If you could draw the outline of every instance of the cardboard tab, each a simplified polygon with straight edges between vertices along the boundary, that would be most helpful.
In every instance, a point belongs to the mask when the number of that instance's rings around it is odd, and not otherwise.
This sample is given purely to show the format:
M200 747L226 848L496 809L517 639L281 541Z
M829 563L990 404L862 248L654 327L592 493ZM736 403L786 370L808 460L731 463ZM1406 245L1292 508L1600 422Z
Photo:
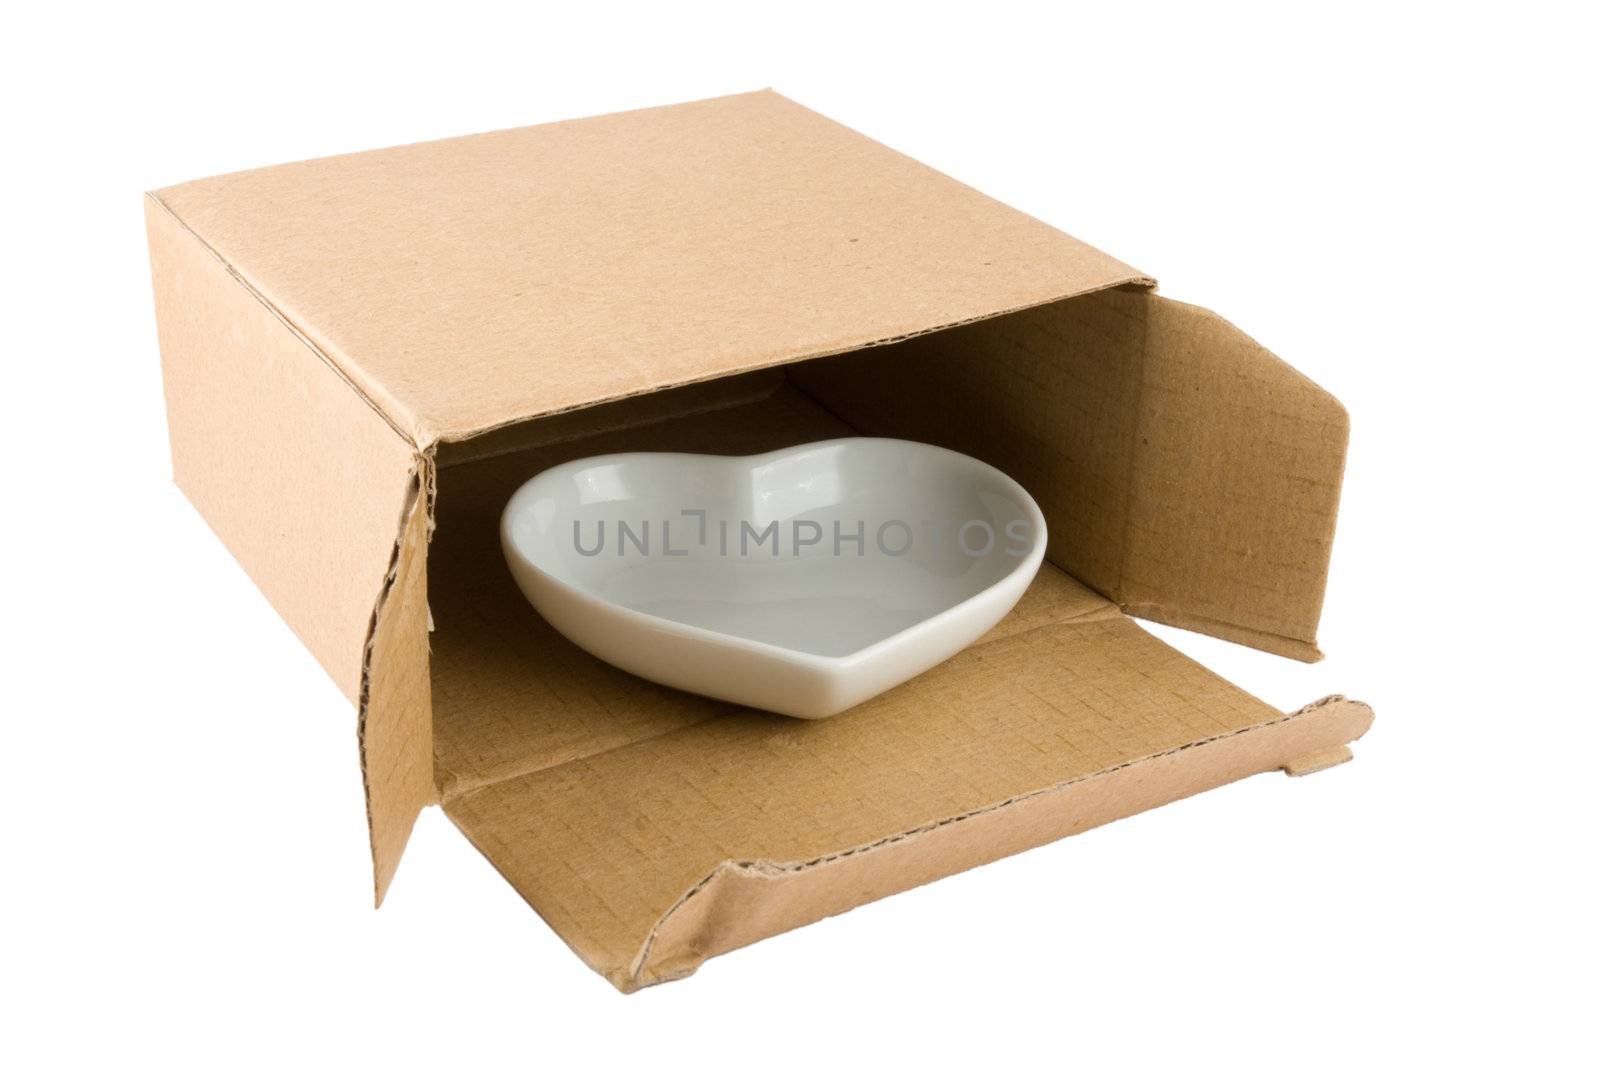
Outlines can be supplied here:
M1327 749L1298 756L1285 762L1283 769L1289 777L1301 777L1344 764L1354 758L1349 746L1341 744Z

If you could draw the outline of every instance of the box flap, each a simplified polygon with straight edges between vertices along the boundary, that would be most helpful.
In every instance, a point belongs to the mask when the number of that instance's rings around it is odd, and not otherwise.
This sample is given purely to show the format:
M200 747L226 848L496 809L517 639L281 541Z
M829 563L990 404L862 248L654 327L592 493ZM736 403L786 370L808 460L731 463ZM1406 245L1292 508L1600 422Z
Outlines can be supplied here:
M691 974L706 959L870 901L1257 773L1283 769L1293 775L1331 765L1326 754L1350 755L1344 743L1365 733L1373 715L1366 705L1333 696L1289 715L1163 750L985 806L925 822L900 833L799 861L725 860L673 902L649 930L635 955L609 977L625 991Z
M1146 333L1121 574L1114 596L1127 612L1306 661L1321 659L1316 641L1334 535L1349 434L1349 416L1338 400L1210 310L1151 295L1114 294L1103 302L1123 314L1135 314Z
M1051 560L1131 613L1307 661L1320 658L1315 639L1327 575L1348 437L1348 416L1337 400L1223 319L1208 311L1140 290L1097 293L877 349L791 367L789 377L859 431L927 441L972 454L1006 470L1033 491L1048 519Z
M710 956L933 879L1344 744L1364 734L1372 715L1364 705L1338 700L1286 718L1150 636L1104 601L1047 564L1021 611L1039 625L1004 627L938 668L842 716L815 722L795 721L691 698L662 717L677 722L626 744L518 773L444 798L444 809L492 863L584 960L624 991L685 975ZM694 707L698 721L678 723Z
M636 393L905 337L1085 292L1150 279L1101 252L770 91L305 162L191 182L156 194L270 305L309 339L418 446L466 437L503 424Z
M389 579L372 613L372 635L365 654L364 687L359 707L358 735L373 861L375 900L381 905L420 810L438 800L434 769L427 584L427 542L429 531L430 469L426 466L418 472L393 555Z
M589 965L625 990L685 975L711 955L965 868L1256 772L1280 768L1303 772L1331 764L1372 719L1365 705L1337 699L1286 717L1152 637L1100 595L1048 563L1018 606L995 630L951 660L837 718L814 722L786 719L659 687L601 663L558 635L522 598L494 552L499 510L510 491L533 473L576 455L659 448L739 454L850 433L849 426L781 379L768 394L722 406L728 397L701 392L698 401L720 406L577 437L570 432L600 410L550 420L544 439L441 468L432 576L435 580L434 688L436 756L445 812Z

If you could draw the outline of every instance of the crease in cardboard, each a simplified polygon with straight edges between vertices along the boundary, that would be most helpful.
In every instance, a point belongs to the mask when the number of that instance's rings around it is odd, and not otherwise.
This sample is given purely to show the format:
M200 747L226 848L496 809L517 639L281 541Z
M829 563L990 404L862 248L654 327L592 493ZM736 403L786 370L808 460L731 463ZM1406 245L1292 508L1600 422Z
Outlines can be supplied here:
M673 725L659 732L633 737L617 745L572 755L546 762L518 765L507 773L468 780L445 768L437 770L441 804L467 799L475 792L501 784L511 779L535 775L566 763L596 758L634 746L656 742L677 732L698 728L713 718L745 710L729 704L711 717ZM1116 604L1104 602L1070 615L1048 618L1024 630L1002 632L997 629L982 635L967 648L979 648L993 641L1025 639L1031 634L1051 627L1113 622L1124 617Z
M536 447L553 447L611 431L630 430L687 417L709 415L768 397L786 385L782 368L775 367L678 386L669 386L647 393L572 409L531 420L522 420L486 430L471 437L438 442L451 448L451 458L440 464L444 469L504 457ZM627 410L626 401L639 401L672 393L687 400L652 412L642 412L637 417L621 416L623 420L597 427L589 423L571 426L540 436L535 441L513 440L484 449L462 449L492 433L523 427L531 429L562 421L563 417L610 408L614 403ZM696 388L723 383L733 386L746 379L753 379L752 386L713 396L695 396Z
M1149 361L1149 332L1147 319L1144 315L1124 314L1114 303L1109 308L1123 320L1134 324L1136 337L1132 345L1136 363L1131 369L1134 386L1126 436L1128 454L1123 484L1128 487L1136 486L1144 448L1140 447L1143 424L1148 416L1145 405L1147 387L1146 368ZM1112 586L1104 592L1126 610L1123 590L1133 553L1136 509L1131 497L1125 501L1120 546L1121 552Z
M1156 291L1156 279L1146 276L1135 276L1113 280L1067 294L1050 296L1034 301L894 335L862 341L853 341L834 347L800 353L744 366L710 372L702 376L660 382L649 387L529 416L516 416L491 425L453 433L430 428L422 429L423 435L431 444L460 444L491 433L534 420L570 414L620 401L637 399L680 388L692 387L762 369L780 369L820 359L890 346L923 337L1048 305L1058 301L1114 289L1132 288L1137 290Z
M406 432L384 407L380 404L334 359L315 342L279 307L271 300L216 248L196 230L161 197L158 191L146 191L145 196L164 211L176 224L193 237L226 272L237 283L322 362L401 437L415 448L419 447L413 435Z

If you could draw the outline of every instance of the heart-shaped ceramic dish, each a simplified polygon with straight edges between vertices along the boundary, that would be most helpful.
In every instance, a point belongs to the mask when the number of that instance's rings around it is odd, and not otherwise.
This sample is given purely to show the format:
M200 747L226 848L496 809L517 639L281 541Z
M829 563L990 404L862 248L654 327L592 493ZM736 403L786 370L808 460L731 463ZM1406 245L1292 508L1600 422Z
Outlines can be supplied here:
M1004 473L967 455L928 445L884 438L845 438L744 457L659 453L616 454L573 461L542 472L514 492L500 527L506 559L522 592L555 629L598 658L655 682L721 699L802 718L823 718L848 709L942 662L987 632L1015 605L1041 566L1046 540L1044 517L1028 493Z

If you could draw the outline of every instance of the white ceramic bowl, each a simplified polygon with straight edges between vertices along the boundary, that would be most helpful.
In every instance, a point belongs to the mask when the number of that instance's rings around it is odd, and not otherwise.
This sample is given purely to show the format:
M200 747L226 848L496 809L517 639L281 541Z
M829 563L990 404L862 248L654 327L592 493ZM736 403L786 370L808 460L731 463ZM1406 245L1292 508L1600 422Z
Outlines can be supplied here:
M533 606L567 639L615 666L666 685L792 716L818 719L841 712L927 670L976 640L1013 608L1041 566L1047 536L1043 516L1033 499L1013 479L976 459L938 447L892 439L847 437L743 458L646 452L600 456L559 465L532 478L511 497L502 519L502 542L511 572Z

